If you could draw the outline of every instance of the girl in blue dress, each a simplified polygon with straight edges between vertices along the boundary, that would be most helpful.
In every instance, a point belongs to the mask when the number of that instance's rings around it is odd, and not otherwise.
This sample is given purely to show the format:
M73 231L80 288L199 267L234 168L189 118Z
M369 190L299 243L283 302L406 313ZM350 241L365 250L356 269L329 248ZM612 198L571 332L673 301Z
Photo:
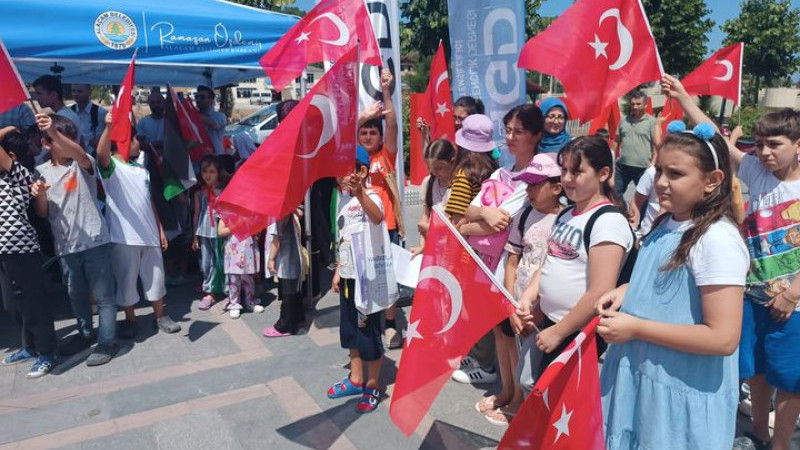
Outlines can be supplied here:
M727 145L710 124L701 124L692 131L681 130L678 123L673 123L659 150L655 182L661 208L668 212L658 219L642 245L630 282L601 297L596 304L602 318L596 332L611 344L600 375L607 449L730 449L733 444L738 396L738 349L742 319L743 288L750 258L732 216L732 176Z

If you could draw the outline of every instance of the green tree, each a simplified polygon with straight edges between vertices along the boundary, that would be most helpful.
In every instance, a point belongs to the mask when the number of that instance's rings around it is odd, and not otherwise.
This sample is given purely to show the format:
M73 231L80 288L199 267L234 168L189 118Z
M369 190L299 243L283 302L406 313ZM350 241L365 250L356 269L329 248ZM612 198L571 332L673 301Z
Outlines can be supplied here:
M447 0L408 0L400 4L401 14L401 23L404 25L401 30L401 45L403 53L417 51L421 59L427 56L432 56L438 48L440 38L445 46L445 54L450 55Z
M706 44L708 40L707 36L713 29L714 21L708 18L711 12L704 0L643 0L643 4L666 71L683 77L696 67L704 60L707 51Z
M293 6L296 0L230 0L232 2L261 9L285 13L302 17L306 12L297 7Z
M745 42L745 48L743 65L744 71L752 77L752 87L749 91L755 105L758 101L758 95L762 82L769 86L787 76L795 74L800 67L800 58L796 52L800 45L800 10L791 8L790 0L745 0L741 5L740 17L726 21L722 28L727 35L724 42L728 45L737 42Z

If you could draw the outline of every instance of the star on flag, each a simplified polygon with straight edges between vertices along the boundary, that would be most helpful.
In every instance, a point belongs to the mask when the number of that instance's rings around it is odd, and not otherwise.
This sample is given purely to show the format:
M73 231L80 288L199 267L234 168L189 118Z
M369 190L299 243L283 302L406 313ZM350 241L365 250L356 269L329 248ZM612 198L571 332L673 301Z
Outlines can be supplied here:
M308 41L310 33L304 31L300 33L300 34L295 40L296 43L299 44L304 41Z
M606 42L602 42L597 34L595 34L594 37L595 38L594 42L590 42L589 45L594 49L595 53L595 59L598 59L601 55L608 59L608 56L606 52L606 48L609 44Z

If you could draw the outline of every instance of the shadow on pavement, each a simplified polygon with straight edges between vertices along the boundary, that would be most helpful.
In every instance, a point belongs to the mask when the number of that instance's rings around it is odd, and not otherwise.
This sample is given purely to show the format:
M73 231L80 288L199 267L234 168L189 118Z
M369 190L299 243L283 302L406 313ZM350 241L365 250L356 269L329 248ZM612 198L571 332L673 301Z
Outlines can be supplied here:
M497 441L456 426L437 420L436 420L429 431L419 448L426 450L452 449L456 448L461 449L473 449L492 448L496 447L500 443Z
M321 449L330 448L334 443L360 416L355 410L360 397L355 397L343 403L311 416L299 420L275 430L285 438L303 446ZM331 427L331 421L335 425Z

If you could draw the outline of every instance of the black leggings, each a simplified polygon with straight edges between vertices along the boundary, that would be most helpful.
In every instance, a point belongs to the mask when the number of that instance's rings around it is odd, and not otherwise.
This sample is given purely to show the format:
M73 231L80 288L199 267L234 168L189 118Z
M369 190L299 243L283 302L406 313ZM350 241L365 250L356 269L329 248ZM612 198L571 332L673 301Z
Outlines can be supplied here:
M299 291L300 284L298 279L287 279L279 278L279 292L281 297L280 314L279 318L274 326L280 333L286 333L295 334L299 328L305 321L305 313L302 294Z
M41 272L41 258L39 252L24 254L0 254L0 290L2 294L4 308L11 316L14 321L21 329L22 347L34 350L39 354L53 354L56 350L56 338L50 302L44 289L44 279Z

